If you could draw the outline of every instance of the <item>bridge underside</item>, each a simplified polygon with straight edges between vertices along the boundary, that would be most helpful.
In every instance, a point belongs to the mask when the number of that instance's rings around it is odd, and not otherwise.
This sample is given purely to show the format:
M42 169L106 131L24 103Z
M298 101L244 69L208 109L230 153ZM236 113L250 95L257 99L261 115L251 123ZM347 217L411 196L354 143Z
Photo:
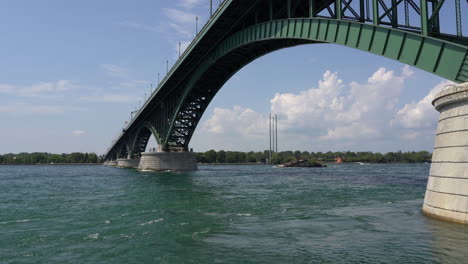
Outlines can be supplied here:
M188 151L190 140L204 112L213 98L225 83L238 71L247 64L264 55L277 50L304 44L325 43L337 44L387 57L432 73L456 82L465 82L468 78L468 42L457 26L458 35L441 34L438 19L438 9L444 1L422 1L418 5L412 1L372 0L370 8L367 0L352 1L346 0L259 0L255 1L239 0L226 0L158 87L135 117L109 150L106 159L139 157L146 148L150 136L154 135L162 150L171 152ZM411 20L418 13L422 19L414 26ZM397 13L405 8L404 22Z

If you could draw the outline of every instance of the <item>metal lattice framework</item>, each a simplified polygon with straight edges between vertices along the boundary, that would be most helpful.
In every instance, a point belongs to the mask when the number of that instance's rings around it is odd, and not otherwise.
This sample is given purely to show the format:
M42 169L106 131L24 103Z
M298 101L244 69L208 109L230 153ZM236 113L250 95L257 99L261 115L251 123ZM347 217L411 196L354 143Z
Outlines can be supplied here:
M225 0L198 35L136 115L108 150L106 160L119 158L138 157L145 149L151 135L153 134L164 151L187 151L190 140L206 108L219 90L229 78L247 64L264 55L283 48L306 44L321 43L333 43L365 51L399 61L456 82L464 82L468 80L468 39L462 33L461 5L468 5L455 0L453 6L447 6L445 0L265 0ZM453 7L454 26L452 34L441 32L439 13L447 7Z

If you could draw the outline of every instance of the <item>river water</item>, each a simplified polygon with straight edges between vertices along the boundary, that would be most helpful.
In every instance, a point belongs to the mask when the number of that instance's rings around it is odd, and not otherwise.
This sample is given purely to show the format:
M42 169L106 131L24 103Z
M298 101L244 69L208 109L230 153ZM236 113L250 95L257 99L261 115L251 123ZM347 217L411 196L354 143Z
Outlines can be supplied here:
M371 165L331 165L327 168L273 168L269 166L201 166L199 171L187 173L155 173L99 166L0 166L0 263L270 263L468 263L468 226L443 222L425 217L421 211L430 164L393 164Z

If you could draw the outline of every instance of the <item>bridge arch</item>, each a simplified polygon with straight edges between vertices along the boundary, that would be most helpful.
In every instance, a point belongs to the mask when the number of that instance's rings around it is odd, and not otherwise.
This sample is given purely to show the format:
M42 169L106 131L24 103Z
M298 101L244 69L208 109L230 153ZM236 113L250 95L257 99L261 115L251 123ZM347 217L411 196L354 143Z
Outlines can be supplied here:
M118 156L118 158L122 158L126 159L130 153L131 151L129 146L127 145L129 144L122 144L119 151Z
M465 82L468 78L468 47L444 40L397 29L349 21L319 18L295 18L269 21L251 26L231 35L215 47L212 51L199 65L188 82L169 124L169 131L163 139L163 144L170 146L181 146L188 150L188 144L201 117L209 104L219 90L235 73L254 60L273 51L298 45L318 43L333 43L361 50L392 59L437 75L456 82Z
M159 146L161 143L161 139L160 141L159 135L154 127L151 123L147 122L143 122L142 124L137 131L133 140L131 144L132 145L131 150L131 157L137 157L141 156L141 153L144 152L151 136L152 135L154 136Z

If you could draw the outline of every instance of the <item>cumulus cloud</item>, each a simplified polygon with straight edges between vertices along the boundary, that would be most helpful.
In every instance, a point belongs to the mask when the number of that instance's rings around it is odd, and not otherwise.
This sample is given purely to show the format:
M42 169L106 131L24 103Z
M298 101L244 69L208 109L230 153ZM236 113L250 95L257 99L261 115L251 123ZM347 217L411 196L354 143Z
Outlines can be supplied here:
M251 109L238 106L235 106L231 109L214 108L213 116L202 125L202 130L215 134L239 134L243 136L256 137L264 135L264 130L267 125L267 121L266 116L259 113Z
M408 104L405 105L402 109L397 112L396 117L392 120L392 124L406 128L412 129L427 128L431 128L434 126L434 122L438 117L438 113L431 104L437 93L438 93L447 85L453 84L453 82L447 81L443 81L437 85L430 91L428 95L419 101Z
M318 83L318 87L303 91L297 94L276 94L271 101L271 112L280 113L284 129L299 128L318 131L322 139L345 139L356 135L377 137L382 135L385 130L380 128L388 127L388 122L394 114L405 80L411 76L411 71L405 67L400 75L391 70L380 68L364 83L352 82L348 85L344 85L343 81L338 78L338 74L328 71L323 74L323 78Z
M414 74L410 67L406 66L400 71L394 71L382 67L370 76L365 83L351 82L347 84L339 78L338 73L329 71L325 72L316 87L296 93L277 93L270 101L272 113L278 113L280 122L279 130L283 140L303 140L311 145L322 144L351 147L349 142L371 144L375 142L389 142L397 140L410 140L428 132L427 127L434 128L437 122L437 114L430 103L435 94L449 82L444 82L438 85L424 98L419 102L408 104L402 108L398 107L402 92L405 88L407 80ZM265 138L268 134L267 114L257 112L251 109L236 106L231 109L216 108L212 116L203 123L201 127L202 132L220 136L241 137L246 140L257 138Z

